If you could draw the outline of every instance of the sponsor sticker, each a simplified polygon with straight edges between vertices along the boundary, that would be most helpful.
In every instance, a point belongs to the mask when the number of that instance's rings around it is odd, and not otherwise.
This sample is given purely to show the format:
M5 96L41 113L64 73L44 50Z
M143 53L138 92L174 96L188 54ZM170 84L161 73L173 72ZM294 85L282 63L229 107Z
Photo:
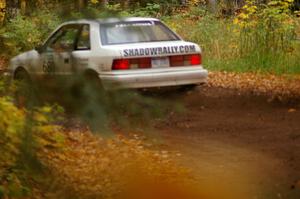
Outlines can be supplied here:
M141 48L128 49L124 49L123 52L124 57L143 56L154 56L158 55L175 54L180 54L187 53L196 52L196 46L194 45L182 45L180 46L175 46L159 47Z

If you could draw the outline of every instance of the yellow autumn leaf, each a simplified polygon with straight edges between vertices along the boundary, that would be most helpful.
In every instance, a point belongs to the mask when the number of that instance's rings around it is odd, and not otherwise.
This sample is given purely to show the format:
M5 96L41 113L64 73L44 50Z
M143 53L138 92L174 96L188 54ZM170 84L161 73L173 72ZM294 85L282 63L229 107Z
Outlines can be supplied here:
M91 3L96 4L98 3L98 0L91 0Z
M34 119L38 122L42 122L43 123L48 122L48 119L44 114L36 113Z
M296 109L292 108L291 108L287 111L290 113L296 112Z
M243 13L242 13L238 16L242 19L247 19L249 16L247 14Z
M236 18L233 20L233 24L239 24L239 20L240 19Z

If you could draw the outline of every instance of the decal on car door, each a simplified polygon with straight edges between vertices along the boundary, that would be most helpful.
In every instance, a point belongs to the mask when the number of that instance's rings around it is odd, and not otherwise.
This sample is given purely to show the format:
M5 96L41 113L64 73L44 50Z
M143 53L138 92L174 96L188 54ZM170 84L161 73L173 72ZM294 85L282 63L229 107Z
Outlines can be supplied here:
M55 72L55 66L54 61L53 54L48 54L46 59L43 64L43 72L46 73L50 74Z

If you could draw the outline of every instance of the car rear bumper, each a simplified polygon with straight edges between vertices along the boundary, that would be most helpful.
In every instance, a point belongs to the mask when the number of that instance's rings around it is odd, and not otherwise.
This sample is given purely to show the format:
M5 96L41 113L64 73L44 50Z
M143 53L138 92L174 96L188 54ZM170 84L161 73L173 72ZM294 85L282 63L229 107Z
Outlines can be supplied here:
M146 69L119 71L104 72L100 74L100 78L102 82L105 89L118 88L145 88L154 87L175 86L206 83L208 75L207 69L206 70L199 66L200 67L179 67L175 68L155 69Z

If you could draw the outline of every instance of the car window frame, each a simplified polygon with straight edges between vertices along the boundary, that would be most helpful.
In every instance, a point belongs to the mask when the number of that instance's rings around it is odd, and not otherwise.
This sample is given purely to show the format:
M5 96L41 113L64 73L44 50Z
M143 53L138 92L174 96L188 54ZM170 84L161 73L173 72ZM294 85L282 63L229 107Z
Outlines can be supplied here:
M81 26L79 32L78 32L76 40L74 46L74 51L86 51L91 50L91 25L87 23L80 24ZM81 34L83 30L84 26L88 26L89 30L88 28L89 32L89 47L85 49L78 49L78 44Z
M74 26L78 26L78 31L75 37L73 44L73 48L70 50L73 51L75 50L75 45L80 32L81 32L82 24L78 24L74 23L75 24L67 24L62 26L55 31L46 41L43 46L43 51L45 52L47 48L50 44L52 39L53 38L57 36L58 33L59 35L62 30L63 32L63 29ZM51 42L54 43L61 37L59 37L53 41ZM67 52L69 51L65 51L63 52Z
M160 42L177 41L181 41L182 39L181 37L172 30L166 25L163 22L159 21L145 20L143 21L127 21L121 22L123 21L118 22L100 23L99 30L100 28L100 41L102 46L106 46L121 45L131 44L140 43ZM147 41L130 42L126 42L116 43L111 44L107 42L108 38L107 39L107 34L105 34L104 29L105 29L103 26L111 24L126 23L135 23L133 22L141 23L146 22L144 23L150 22L160 24L165 30L169 32L173 35L175 39L173 40L165 40Z

